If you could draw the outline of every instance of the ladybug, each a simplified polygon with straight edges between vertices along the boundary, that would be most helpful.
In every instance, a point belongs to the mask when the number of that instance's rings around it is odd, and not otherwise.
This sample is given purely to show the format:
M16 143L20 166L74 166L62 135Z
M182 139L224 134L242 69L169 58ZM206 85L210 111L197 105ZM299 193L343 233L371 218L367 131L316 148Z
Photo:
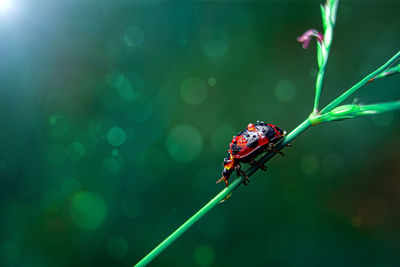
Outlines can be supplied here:
M267 167L254 159L265 151L273 151L282 155L283 153L274 149L275 144L285 137L287 131L284 131L278 127L272 124L268 124L263 121L257 121L256 124L249 123L246 129L240 132L235 136L233 138L229 146L228 155L224 160L223 165L222 178L217 181L217 185L220 181L224 181L227 187L229 185L228 180L233 171L236 171L238 176L242 175L245 179L244 182L247 186L249 179L243 170L241 170L241 163L246 163L260 167L261 169L265 171Z

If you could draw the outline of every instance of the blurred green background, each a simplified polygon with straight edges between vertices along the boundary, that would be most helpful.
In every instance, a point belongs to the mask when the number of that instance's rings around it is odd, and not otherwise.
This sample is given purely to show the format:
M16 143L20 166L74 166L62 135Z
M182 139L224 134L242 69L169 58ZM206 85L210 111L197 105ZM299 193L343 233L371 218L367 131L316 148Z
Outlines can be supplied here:
M132 266L223 188L222 184L214 185L222 170L221 164L232 136L251 122L265 120L289 131L307 117L312 108L316 70L315 43L305 52L295 38L310 28L321 29L319 1L112 1L36 1L10 0L10 7L0 4L0 266ZM276 157L270 161L268 171L255 174L249 186L239 188L228 201L216 207L155 260L152 266L202 266L371 265L398 264L400 245L400 145L399 132L400 113L394 113L322 125L309 130L293 142L293 147L286 149L286 158ZM396 1L349 1L339 3L338 16L322 100L323 105L385 62L399 50L400 4ZM399 99L399 77L395 76L365 86L354 98L363 104Z

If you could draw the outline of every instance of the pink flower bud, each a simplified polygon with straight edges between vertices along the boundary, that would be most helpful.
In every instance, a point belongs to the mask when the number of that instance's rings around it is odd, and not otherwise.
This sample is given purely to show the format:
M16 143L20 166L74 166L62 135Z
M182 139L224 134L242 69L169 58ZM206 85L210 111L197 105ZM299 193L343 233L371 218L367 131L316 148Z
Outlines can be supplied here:
M307 30L304 34L297 38L297 42L298 41L304 44L302 46L303 49L307 49L312 38L313 37L315 37L320 44L323 42L323 34L314 29Z

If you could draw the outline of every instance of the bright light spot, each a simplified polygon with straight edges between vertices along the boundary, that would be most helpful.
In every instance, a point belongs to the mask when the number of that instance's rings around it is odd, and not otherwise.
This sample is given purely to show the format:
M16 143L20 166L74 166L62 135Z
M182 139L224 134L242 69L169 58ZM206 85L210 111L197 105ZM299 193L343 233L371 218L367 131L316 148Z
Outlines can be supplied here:
M0 0L0 15L3 17L9 17L11 15L15 15L13 14L15 10L14 11L15 6L12 4L16 4L11 2L13 1L11 0Z
M215 86L216 84L216 79L214 77L210 77L208 80L209 87L210 86Z
M181 88L181 94L184 101L190 104L195 105L199 104L206 98L207 94L207 86L205 82L201 79L197 77L189 77L182 83Z
M200 156L203 145L203 139L199 131L192 126L183 124L175 127L170 133L166 141L166 144L168 151L173 159L179 162L186 163L190 162L194 160L199 156Z
M0 0L0 10L1 12L5 12L11 9L11 0Z
M125 142L126 138L126 134L124 130L118 127L114 127L110 129L107 134L107 139L110 144L117 147L122 145Z

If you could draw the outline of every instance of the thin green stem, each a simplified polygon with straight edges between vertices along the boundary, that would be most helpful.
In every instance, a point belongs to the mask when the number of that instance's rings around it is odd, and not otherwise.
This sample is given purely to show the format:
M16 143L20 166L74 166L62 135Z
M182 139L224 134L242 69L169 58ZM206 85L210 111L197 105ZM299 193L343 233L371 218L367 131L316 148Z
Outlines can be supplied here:
M379 114L400 109L400 101L395 101L391 102L387 102L368 105L356 105L358 104L342 105L337 107L330 111L323 114L311 117L310 118L311 123L314 125L327 122L344 120L349 119L353 119L361 116Z
M380 113L387 112L400 109L400 101L395 101L391 102L381 103L371 105L361 106L360 109L361 114L359 115L379 114Z
M187 230L196 222L216 205L222 201L226 197L236 188L242 183L242 179L236 179L227 187L223 190L215 197L211 200L202 208L189 219L170 235L161 243L148 254L134 266L145 266L149 263L158 255L170 245Z
M314 114L318 113L318 107L322 90L324 77L326 65L327 60L326 62L325 60L322 66L319 70L316 81L316 91L315 98L314 102L313 111Z
M321 114L323 114L330 111L347 99L360 88L363 86L376 76L378 75L399 58L400 58L400 50L399 52L383 65L373 72L365 77L363 79L348 90L334 100L324 108L321 112Z
M314 103L313 110L312 114L318 114L318 107L322 90L324 80L324 76L326 67L333 38L333 32L336 21L336 16L339 0L329 0L322 6L321 4L321 13L324 31L323 40L320 40L317 46L317 53L318 63L319 69L316 81L316 86L315 91L316 91Z

